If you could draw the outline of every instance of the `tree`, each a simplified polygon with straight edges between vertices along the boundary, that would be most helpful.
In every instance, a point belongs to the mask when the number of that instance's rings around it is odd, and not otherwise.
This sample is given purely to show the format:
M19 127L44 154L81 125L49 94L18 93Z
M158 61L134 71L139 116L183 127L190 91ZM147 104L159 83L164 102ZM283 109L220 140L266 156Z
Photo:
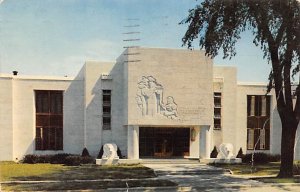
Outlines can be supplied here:
M293 168L295 137L300 117L300 88L298 82L295 93L292 93L292 83L298 81L294 79L299 74L300 68L300 6L298 0L205 0L200 4L190 10L188 16L179 24L188 24L188 28L182 40L183 44L191 48L194 40L199 40L200 49L204 48L207 56L214 57L219 53L220 49L223 49L224 58L231 58L236 55L235 43L240 39L240 34L247 30L251 30L254 37L253 43L257 46L260 46L264 54L264 58L273 66L269 75L268 93L274 88L276 95L278 112L280 117L282 126L281 147L281 165L278 177L293 177ZM293 105L293 97L297 99Z

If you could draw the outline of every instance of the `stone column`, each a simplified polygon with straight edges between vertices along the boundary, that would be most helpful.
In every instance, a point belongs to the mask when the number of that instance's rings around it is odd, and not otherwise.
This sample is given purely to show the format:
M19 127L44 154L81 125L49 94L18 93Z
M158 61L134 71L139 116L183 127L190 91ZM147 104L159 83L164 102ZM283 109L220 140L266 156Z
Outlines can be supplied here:
M128 149L128 159L139 159L139 127L137 126L130 126L132 125L128 126L128 143L127 141Z
M196 127L191 127L190 134L191 132L190 139L190 158L199 158L200 154L200 127L198 126L194 126ZM192 131L194 128L194 135L195 133L194 137L195 135L194 141L192 141Z
M210 126L201 126L200 133L200 158L206 159L210 158L211 146L210 147L211 143L211 135Z

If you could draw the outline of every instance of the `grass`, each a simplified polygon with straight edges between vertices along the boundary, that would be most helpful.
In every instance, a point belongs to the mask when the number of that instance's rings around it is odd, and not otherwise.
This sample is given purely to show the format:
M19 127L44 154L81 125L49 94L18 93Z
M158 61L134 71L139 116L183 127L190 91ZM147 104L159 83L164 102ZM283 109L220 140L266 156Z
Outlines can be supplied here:
M51 191L56 190L54 191L61 190L95 190L99 189L116 188L125 188L140 187L146 187L169 186L176 186L176 184L170 181L166 180L132 180L126 181L118 180L114 180L112 181L97 181L75 182L66 182L50 183L46 183L24 184L17 184L13 183L9 184L2 184L3 189L7 191Z
M20 164L13 162L0 162L0 181L24 180L28 180L25 178L31 178L38 177L42 175L48 175L68 170L69 168L62 165L53 164L34 164L36 165L28 164Z
M176 186L176 184L168 180L150 179L146 179L157 177L152 169L139 165L129 165L107 166L88 165L78 166L66 166L55 164L20 164L12 162L0 162L0 179L2 182L9 181L11 182L16 181L57 181L52 183L32 183L28 184L20 183L8 183L2 184L2 189L9 191L10 190L15 191L54 190L85 190L104 189L114 187L126 187L128 183L129 187L165 186ZM103 179L114 179L109 181L98 181ZM127 182L120 179L130 179ZM99 180L97 181L87 181L89 180ZM74 181L76 180L83 180L81 181Z
M252 179L256 180L266 183L300 183L300 177L298 176L294 176L294 178L281 178L271 177L255 178Z
M212 166L220 167L226 169L230 169L233 173L234 174L239 175L260 176L273 175L277 175L279 172L280 162L273 162L271 163L254 165L253 169L251 169L251 164L215 164Z
M84 180L107 179L125 179L152 178L156 176L153 170L149 168L145 167L141 165L135 165L127 166L129 165L109 166L86 165L80 166L66 166L55 164L20 164L10 162L10 163L0 163L1 177L0 175L1 181L14 181L18 180L27 181L32 181L55 180L63 181L72 180Z
M253 178L252 179L260 181L266 183L300 183L300 175L299 177L300 169L300 162L295 160L294 165L294 172L295 176L292 178L278 178L276 177L279 172L280 166L280 162L273 162L265 164L260 164L254 165L253 169L251 169L251 164L237 164L233 165L227 164L215 164L212 166L220 167L225 169L229 169L236 175L241 175L250 176Z

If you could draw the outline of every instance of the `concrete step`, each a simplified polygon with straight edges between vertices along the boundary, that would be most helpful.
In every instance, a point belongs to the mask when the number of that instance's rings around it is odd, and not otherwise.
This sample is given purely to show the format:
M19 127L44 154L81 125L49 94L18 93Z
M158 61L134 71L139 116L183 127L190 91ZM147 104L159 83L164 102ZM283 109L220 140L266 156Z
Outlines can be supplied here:
M212 175L227 174L231 174L230 170L222 169L219 169L215 170L197 170L191 171L193 170L181 171L167 171L157 170L155 171L156 175L160 176L161 175Z
M199 159L142 159L142 164L200 164L200 163Z

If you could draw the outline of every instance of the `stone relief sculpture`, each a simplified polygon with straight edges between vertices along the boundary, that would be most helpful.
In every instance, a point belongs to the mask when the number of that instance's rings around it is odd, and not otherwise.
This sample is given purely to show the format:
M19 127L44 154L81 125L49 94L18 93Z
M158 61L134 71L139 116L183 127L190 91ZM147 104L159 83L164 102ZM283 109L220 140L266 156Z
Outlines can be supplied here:
M102 159L112 160L116 159L120 159L119 158L117 154L117 145L113 143L106 143L103 147L103 152Z
M217 158L222 159L231 159L236 157L234 156L232 150L233 152L233 145L230 143L223 143L219 146L218 150L219 152Z
M178 117L177 112L177 105L174 100L173 96L168 96L167 98L167 102L168 103L164 104L163 99L163 93L164 89L162 85L158 83L156 79L152 76L142 76L141 80L138 83L138 90L136 96L136 100L139 107L143 116L151 116L162 115L166 117L171 119L175 119Z
M178 117L177 110L177 105L174 101L174 98L172 96L168 96L167 99L167 103L166 105L162 105L162 106L164 110L162 113L162 114L168 118L172 119L176 119Z

